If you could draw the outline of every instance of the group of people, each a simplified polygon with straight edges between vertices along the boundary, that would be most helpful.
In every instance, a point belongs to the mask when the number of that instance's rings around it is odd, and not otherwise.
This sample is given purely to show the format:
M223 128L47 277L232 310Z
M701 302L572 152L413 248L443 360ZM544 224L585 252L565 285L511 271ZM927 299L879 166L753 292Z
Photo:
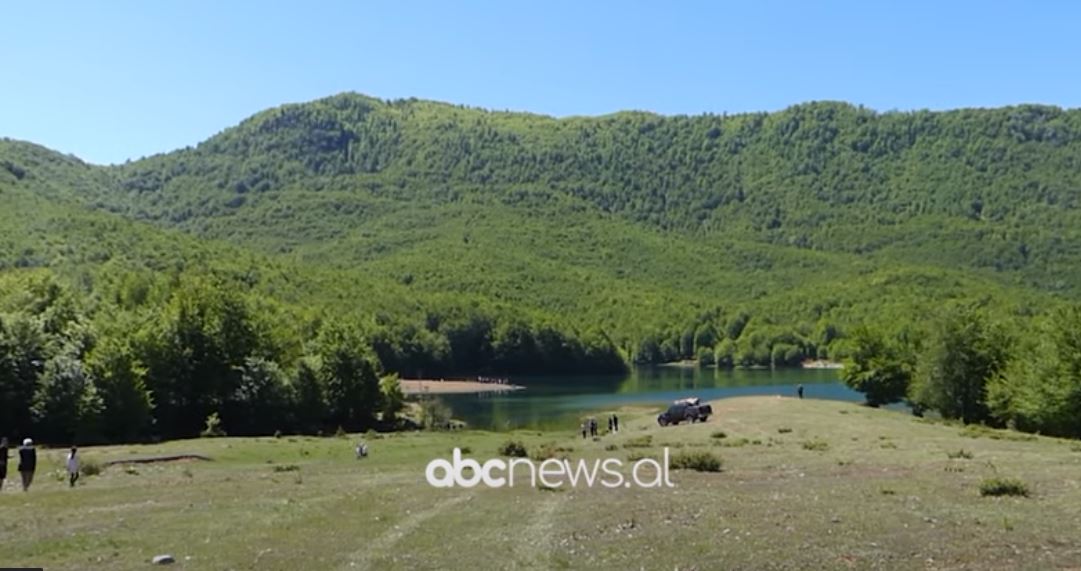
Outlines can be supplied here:
M28 491L33 482L37 466L37 451L31 438L25 438L18 450L18 464L17 469L20 474L23 492ZM66 456L66 467L68 475L69 486L74 487L79 478L80 471L77 449L74 445ZM0 442L0 491L2 491L7 475L9 456L9 445L7 437L1 437Z
M598 436L598 420L594 417L590 417L581 424L581 433L583 438ZM617 415L613 414L608 417L608 433L619 432L619 420Z

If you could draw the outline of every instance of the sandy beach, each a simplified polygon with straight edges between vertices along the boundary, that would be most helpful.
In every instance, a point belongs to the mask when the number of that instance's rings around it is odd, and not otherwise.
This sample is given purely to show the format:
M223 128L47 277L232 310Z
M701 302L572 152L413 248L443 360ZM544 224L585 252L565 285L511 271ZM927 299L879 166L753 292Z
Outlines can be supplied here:
M402 390L405 394L441 394L464 393L497 392L503 392L523 389L523 386L462 380L408 380L402 379L400 383Z

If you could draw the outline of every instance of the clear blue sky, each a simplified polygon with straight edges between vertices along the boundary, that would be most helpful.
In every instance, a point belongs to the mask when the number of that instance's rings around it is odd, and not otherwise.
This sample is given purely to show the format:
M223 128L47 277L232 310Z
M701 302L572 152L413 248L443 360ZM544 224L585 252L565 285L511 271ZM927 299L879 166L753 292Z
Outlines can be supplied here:
M724 2L540 1L378 1L306 2L169 0L6 2L0 14L0 136L29 140L100 163L116 162L194 144L264 108L352 90L383 98L418 97L497 109L525 110L559 116L603 114L623 109L653 110L664 114L774 110L807 100L846 100L880 110L997 106L1025 102L1081 106L1080 2L907 1L903 2L748 1L739 5Z

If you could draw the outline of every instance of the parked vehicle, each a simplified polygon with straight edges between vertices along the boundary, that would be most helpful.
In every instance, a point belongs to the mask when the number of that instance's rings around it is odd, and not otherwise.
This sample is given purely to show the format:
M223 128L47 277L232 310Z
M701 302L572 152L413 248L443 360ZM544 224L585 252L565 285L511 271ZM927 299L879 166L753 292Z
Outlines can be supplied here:
M681 422L705 422L712 413L712 407L707 403L701 403L700 399L695 397L676 400L665 412L658 415L657 419L659 426L677 425Z

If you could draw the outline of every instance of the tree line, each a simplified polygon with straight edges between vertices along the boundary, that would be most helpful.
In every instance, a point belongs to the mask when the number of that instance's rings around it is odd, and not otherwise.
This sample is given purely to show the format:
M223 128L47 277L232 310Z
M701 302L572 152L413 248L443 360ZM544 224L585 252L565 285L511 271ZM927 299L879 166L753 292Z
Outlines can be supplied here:
M1062 437L1081 437L1081 305L1061 307L1039 316L1005 318L977 304L954 306L927 328L912 324L897 327L867 326L854 330L848 340L850 351L843 374L844 383L866 395L867 403L875 406L904 401L920 414L930 410L946 418Z
M378 323L353 315L304 314L214 275L187 275L166 282L119 278L117 290L104 287L85 296L48 274L35 274L0 295L0 435L27 436L56 444L137 441L150 439L192 437L206 432L248 436L284 432L354 431L393 425L404 400L396 380L398 374L439 376L470 371L493 372L624 371L625 364L615 347L598 336L583 340L555 327L466 310L427 315L425 324Z

